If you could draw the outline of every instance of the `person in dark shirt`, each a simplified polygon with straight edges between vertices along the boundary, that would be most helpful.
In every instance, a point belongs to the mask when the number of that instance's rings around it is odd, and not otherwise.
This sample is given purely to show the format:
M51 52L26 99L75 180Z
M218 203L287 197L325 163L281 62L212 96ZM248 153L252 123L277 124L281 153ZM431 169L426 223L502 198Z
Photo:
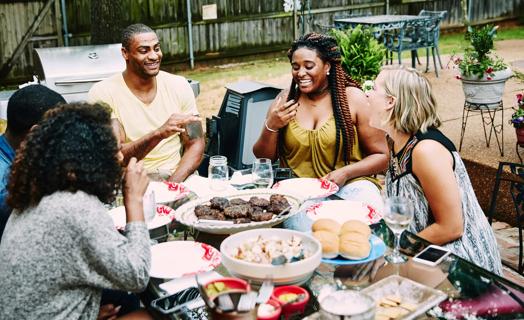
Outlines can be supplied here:
M0 242L7 221L12 210L6 203L8 181L11 169L11 164L14 159L16 150L24 139L32 127L39 122L45 112L58 104L66 102L64 98L56 92L42 85L37 84L35 85L30 85L18 90L10 97L7 107L7 127L5 133L0 136Z

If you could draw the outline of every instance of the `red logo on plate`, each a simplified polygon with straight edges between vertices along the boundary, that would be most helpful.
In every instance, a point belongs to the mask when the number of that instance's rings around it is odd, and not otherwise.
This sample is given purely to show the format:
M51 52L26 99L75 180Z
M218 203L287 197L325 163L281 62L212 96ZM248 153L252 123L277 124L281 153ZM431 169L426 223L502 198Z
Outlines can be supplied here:
M378 221L382 218L381 215L377 212L375 208L374 208L368 204L366 206L368 210L368 215L367 215L370 220L371 223L374 223Z
M321 206L322 208L322 202L321 202L314 204L310 206L307 210L307 214L311 214L315 215L318 213L316 212Z

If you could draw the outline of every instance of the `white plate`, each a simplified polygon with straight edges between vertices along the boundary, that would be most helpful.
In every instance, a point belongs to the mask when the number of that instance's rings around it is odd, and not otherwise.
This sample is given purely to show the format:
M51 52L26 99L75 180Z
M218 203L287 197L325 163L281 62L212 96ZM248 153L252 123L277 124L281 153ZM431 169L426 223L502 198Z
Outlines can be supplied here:
M206 244L192 241L171 241L158 244L151 247L152 258L151 265L150 276L155 278L166 279L172 279L181 277L187 275L210 271L217 267L221 262L221 255L219 251L211 246Z
M166 203L175 201L180 199L188 195L190 191L188 187L181 183L172 182L164 181L150 181L147 191L148 192L152 190L155 194L155 199L156 203Z
M174 219L175 215L175 210L165 205L157 204L156 209L156 216L152 220L147 223L148 229L152 230L158 227L163 226L169 223ZM114 223L116 228L120 230L124 230L127 222L125 208L124 206L120 206L115 208L108 211Z
M334 183L330 181L324 179L310 178L293 178L291 179L283 180L274 184L272 188L281 192L291 193L301 197L305 200L314 199L324 198L333 194L339 191L339 187Z
M323 201L309 206L306 210L306 215L314 221L325 218L332 219L341 224L349 220L358 220L368 224L378 223L382 218L382 214L378 212L375 208L368 204L359 201L341 200L333 200L329 201Z
M285 196L292 208L289 213L277 219L275 214L272 219L267 221L233 224L223 225L225 224L202 224L198 223L198 219L194 213L194 208L198 205L207 204L212 197L211 196L191 201L178 208L175 212L175 217L177 221L185 225L200 231L213 234L231 234L251 229L262 228L269 228L287 219L297 213L302 201L295 196L271 189L255 189L251 190L245 190L232 192L221 196L228 199L239 198L243 199L247 201L253 196L268 199L274 194L281 194Z

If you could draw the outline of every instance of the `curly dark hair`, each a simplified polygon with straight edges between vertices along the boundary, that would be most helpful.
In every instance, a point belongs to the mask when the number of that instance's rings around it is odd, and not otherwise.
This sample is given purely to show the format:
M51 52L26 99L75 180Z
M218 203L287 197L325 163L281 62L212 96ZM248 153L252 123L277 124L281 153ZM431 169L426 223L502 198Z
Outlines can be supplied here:
M107 107L99 104L75 103L60 106L46 112L42 121L30 131L17 153L13 164L12 173L9 183L7 203L13 208L21 212L27 208L37 205L44 196L49 195L57 191L82 191L95 196L102 202L107 203L113 201L121 181L122 171L117 158L118 148L117 141L111 128L110 112Z
M287 54L290 62L295 51L301 48L307 48L315 51L320 59L324 62L329 62L331 66L329 71L328 80L328 84L332 99L333 113L335 118L336 128L336 142L335 159L332 168L335 169L336 162L340 147L340 137L342 136L343 157L344 163L348 165L354 141L354 134L353 123L346 93L346 87L354 87L361 88L359 84L350 77L343 69L341 65L341 53L334 38L326 35L312 32L305 35L296 40L292 45ZM292 100L298 101L300 94L297 84L293 78L288 94L287 101ZM282 151L283 132L279 131L279 151Z

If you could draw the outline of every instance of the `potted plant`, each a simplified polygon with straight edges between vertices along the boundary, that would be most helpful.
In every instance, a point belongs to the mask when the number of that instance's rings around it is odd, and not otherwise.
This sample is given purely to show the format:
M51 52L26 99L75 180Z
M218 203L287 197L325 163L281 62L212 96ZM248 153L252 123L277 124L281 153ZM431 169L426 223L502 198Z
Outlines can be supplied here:
M372 80L377 76L381 69L385 56L386 49L383 44L378 42L375 37L373 31L369 28L363 28L359 25L352 29L340 30L332 29L329 34L336 39L341 53L341 65L350 76L356 81L362 84L367 80Z
M479 104L494 104L500 102L502 99L505 83L512 75L511 71L501 58L491 55L491 51L494 47L493 41L496 36L497 26L487 25L486 26L475 28L468 26L466 34L466 38L470 43L470 47L466 49L462 59L458 58L454 60L460 70L464 93L467 102Z
M524 94L520 93L516 95L517 101L517 108L511 117L510 122L514 127L516 131L518 145L524 147L524 100L523 95Z

